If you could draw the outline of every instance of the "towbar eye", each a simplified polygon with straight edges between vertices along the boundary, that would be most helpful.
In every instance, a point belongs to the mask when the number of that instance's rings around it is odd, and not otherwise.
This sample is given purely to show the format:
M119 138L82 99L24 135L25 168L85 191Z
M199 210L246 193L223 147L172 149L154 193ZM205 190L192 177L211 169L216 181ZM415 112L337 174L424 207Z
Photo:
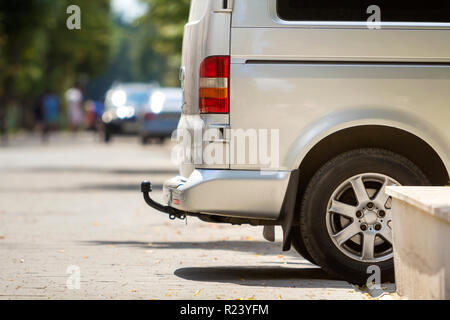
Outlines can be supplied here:
M148 181L143 181L141 184L141 192L144 193L152 192L152 186L150 182Z

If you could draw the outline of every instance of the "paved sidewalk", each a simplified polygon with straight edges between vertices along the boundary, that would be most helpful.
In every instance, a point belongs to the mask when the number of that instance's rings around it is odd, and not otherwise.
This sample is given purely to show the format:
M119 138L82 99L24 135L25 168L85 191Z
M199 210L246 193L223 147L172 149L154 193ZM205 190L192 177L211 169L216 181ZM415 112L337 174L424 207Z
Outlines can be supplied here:
M9 147L0 147L0 299L365 299L369 296L356 290L346 282L332 279L320 269L303 259L294 250L283 254L280 243L269 243L262 239L262 228L207 224L192 218L185 222L179 221L171 222L165 215L155 212L144 204L139 191L140 180L151 178L156 188L155 196L160 198L162 182L176 174L176 169L170 162L170 144L142 147L135 138L117 139L110 145L104 145L87 134L80 137L57 136L46 146L40 145L37 139L24 137L12 141ZM69 289L75 285L78 270L80 277L80 289ZM276 240L281 241L281 233Z

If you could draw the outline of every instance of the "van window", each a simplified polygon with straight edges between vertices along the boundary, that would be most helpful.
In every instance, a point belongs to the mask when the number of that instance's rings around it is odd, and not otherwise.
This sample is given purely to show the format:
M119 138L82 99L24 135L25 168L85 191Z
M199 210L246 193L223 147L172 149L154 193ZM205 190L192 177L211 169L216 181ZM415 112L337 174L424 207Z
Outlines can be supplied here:
M277 12L279 17L284 20L293 21L336 21L365 22L371 14L367 14L367 8L372 5L376 5L380 7L381 11L381 22L450 22L450 0L430 0L422 1L400 0L299 0L277 0Z

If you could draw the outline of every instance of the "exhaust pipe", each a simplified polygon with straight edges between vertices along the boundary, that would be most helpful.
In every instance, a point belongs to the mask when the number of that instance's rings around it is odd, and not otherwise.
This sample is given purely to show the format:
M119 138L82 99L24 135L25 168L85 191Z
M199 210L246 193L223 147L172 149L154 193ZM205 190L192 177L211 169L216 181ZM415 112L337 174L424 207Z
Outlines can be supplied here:
M168 214L170 219L173 220L177 219L177 218L181 220L185 220L187 215L194 216L198 216L198 214L194 213L185 212L169 206L165 206L157 202L152 199L151 198L149 193L152 192L152 186L150 182L148 181L143 181L141 184L141 191L143 194L144 199L147 204L151 207L161 212Z

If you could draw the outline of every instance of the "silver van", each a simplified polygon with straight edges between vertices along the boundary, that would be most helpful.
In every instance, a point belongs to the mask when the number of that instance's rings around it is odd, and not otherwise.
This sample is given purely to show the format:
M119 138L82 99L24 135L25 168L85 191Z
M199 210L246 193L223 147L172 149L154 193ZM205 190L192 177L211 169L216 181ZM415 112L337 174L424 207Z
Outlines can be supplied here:
M299 254L336 277L355 283L366 283L368 266L380 266L383 281L394 280L390 201L384 187L394 185L448 185L450 169L450 1L430 0L420 5L405 0L393 1L381 0L372 5L371 1L288 0L192 0L189 20L185 29L180 77L183 94L182 116L176 133L180 174L164 184L164 205L150 198L151 184L145 181L141 187L145 200L152 207L169 214L172 219L193 216L209 222L264 226L264 238L274 241L274 226L282 226L284 251L293 246Z

